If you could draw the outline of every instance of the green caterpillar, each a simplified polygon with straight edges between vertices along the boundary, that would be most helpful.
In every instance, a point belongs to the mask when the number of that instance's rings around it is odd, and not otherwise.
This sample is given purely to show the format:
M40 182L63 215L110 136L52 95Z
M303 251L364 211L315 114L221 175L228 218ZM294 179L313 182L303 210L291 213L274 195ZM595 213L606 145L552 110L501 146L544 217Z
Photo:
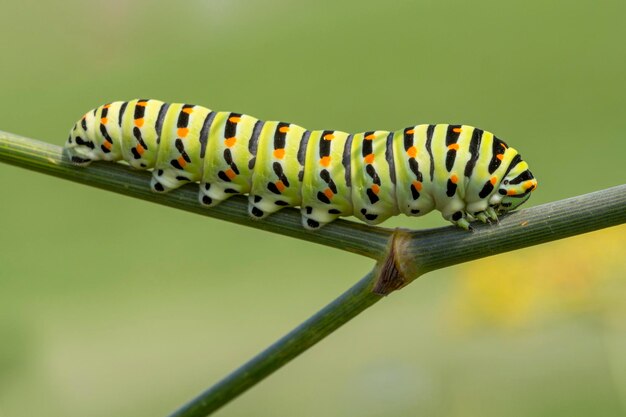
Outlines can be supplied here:
M191 104L168 104L157 100L140 99L106 104L86 113L72 128L66 144L66 151L73 164L86 165L95 160L125 161L136 169L152 169L151 187L156 192L167 192L189 182L200 182L199 201L206 206L215 206L235 194L248 194L250 216L260 219L285 207L301 207L303 227L315 230L339 217L352 215L369 224L377 224L400 212L410 216L421 216L435 209L446 219L464 229L471 230L470 221L477 219L483 222L497 221L497 216L514 209L526 201L538 184L518 152L490 133L470 126L442 124L413 126L393 132L375 131L353 134L331 130L310 131L291 123L259 120L244 114L214 111Z

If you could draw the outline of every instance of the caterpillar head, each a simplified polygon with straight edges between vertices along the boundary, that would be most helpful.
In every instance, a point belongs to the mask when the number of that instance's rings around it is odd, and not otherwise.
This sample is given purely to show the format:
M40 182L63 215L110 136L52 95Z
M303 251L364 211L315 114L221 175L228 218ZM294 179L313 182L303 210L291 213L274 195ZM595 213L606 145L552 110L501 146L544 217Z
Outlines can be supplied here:
M537 181L528 168L528 164L520 159L518 163L513 167L499 185L498 192L491 198L490 205L495 209L496 213L500 215L510 211L514 210L528 200L531 194L537 187Z

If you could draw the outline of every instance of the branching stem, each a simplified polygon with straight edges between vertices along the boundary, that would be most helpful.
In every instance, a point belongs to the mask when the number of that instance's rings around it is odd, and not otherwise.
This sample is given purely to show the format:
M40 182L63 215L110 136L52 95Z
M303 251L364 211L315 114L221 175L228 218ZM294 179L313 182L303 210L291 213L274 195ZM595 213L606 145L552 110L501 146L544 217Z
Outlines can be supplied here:
M288 208L260 222L252 220L247 213L247 198L235 197L215 208L205 209L198 204L196 186L190 185L166 195L149 192L149 173L136 171L120 164L97 163L87 168L76 168L65 160L60 147L0 131L0 161L126 195L196 213L309 241L363 255L377 261L376 267L347 291L302 324L225 378L171 415L171 417L197 417L209 415L277 370L391 292L400 288L427 272L476 259L621 224L626 223L626 184L603 190L518 211L502 218L498 226L477 225L473 234L451 227L414 231L385 229L339 220L316 232L308 232L301 227L299 211Z

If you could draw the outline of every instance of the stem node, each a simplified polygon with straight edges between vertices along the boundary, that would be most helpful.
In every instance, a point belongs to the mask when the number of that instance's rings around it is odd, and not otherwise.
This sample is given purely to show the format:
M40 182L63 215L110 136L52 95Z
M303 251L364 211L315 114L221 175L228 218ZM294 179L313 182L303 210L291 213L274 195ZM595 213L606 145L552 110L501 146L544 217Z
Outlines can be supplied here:
M407 252L406 249L411 240L411 236L410 232L404 229L396 228L389 239L389 243L383 259L379 262L377 270L377 275L372 292L378 295L387 296L392 292L401 289L420 275L414 272L418 269L413 264L413 260L406 257Z

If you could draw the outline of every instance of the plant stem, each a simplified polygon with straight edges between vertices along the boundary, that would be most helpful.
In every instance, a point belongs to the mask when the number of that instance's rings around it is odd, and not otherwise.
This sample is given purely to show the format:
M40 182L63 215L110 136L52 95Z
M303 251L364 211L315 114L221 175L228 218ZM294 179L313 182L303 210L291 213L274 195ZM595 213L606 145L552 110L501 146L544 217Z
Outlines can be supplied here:
M382 298L371 291L375 275L372 271L359 281L351 288L321 310L239 368L175 412L169 417L199 417L209 415L262 380L309 348L317 343Z
M426 272L480 258L621 224L626 222L626 184L609 189L534 207L504 217L499 225L478 227L474 233L469 233L449 227L414 232L400 231L391 235L395 244L388 247L391 251L386 254L400 270L401 288ZM375 269L350 289L280 340L174 413L169 417L196 417L207 416L278 369L382 298L370 292L378 284L381 274ZM389 263L384 260L379 263L378 271ZM391 284L391 290L399 288Z
M284 209L261 221L253 219L248 213L248 199L243 196L235 196L215 207L209 208L201 206L198 202L197 184L190 184L166 194L153 193L149 186L150 172L134 170L125 165L106 162L97 162L83 168L71 164L64 155L61 147L32 139L22 137L11 133L0 131L0 162L4 162L17 166L140 199L168 206L194 213L309 241L377 259L383 254L392 230L343 220L338 220L315 232L305 230L301 224L300 211L292 208Z
M380 293L384 295L404 286L426 272L480 258L621 224L626 222L626 184L599 191L522 210L503 217L498 226L476 225L474 233L468 233L453 227L414 231L385 229L339 220L316 232L308 232L301 227L299 211L286 209L260 222L252 220L247 213L247 199L238 195L212 209L202 208L197 201L197 186L189 185L166 195L149 192L149 173L133 170L120 164L96 163L87 168L77 168L67 162L60 147L0 131L0 161L89 185L184 210L317 243L363 255L378 260L377 267L342 295L274 344L173 414L172 417L196 417L208 415L250 388L327 336L357 315L381 299Z
M407 277L420 275L426 272L489 256L556 240L626 223L626 184L513 212L501 218L498 225L477 225L475 232L459 236L444 228L407 232L402 236L404 244L398 249L403 252L395 256L404 263L402 273Z

